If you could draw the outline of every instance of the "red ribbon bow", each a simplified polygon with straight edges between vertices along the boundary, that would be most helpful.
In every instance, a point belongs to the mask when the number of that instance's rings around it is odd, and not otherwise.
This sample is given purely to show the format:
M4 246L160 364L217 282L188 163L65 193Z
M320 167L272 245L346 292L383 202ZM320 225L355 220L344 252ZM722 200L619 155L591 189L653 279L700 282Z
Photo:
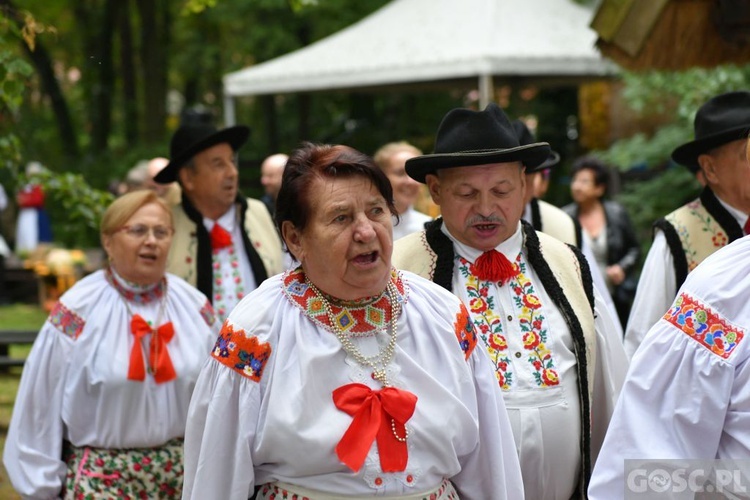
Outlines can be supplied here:
M140 315L135 314L131 321L131 332L135 337L135 341L131 350L128 374L128 379L143 381L145 376L144 358L142 348L142 338L151 332L149 362L153 370L154 379L158 383L163 383L175 379L176 375L167 347L174 335L172 322L165 323L154 330Z
M485 252L479 257L471 267L472 274L482 281L498 282L502 284L518 275L518 268L501 253L494 249Z
M743 228L745 235L749 235L750 233L750 216L745 223Z
M373 441L377 440L382 472L397 472L405 470L408 458L406 441L398 441L394 435L394 428L399 437L405 437L406 433L405 423L412 417L418 399L413 393L388 386L375 392L364 384L354 383L341 387L333 391L333 399L337 408L354 417L352 422L336 447L336 453L341 461L356 472L362 467Z
M232 241L231 234L225 229L217 223L215 223L210 233L211 243L213 250L218 250L226 247L231 245Z

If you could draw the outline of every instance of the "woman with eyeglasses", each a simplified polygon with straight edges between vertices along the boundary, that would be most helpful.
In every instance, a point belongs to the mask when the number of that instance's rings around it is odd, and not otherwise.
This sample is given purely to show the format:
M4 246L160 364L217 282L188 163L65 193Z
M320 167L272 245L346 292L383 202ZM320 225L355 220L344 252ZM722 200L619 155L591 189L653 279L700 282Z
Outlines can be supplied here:
M216 340L220 327L207 297L178 277L165 273L167 256L173 234L171 210L150 190L129 193L115 200L104 214L101 226L101 241L110 261L107 267L77 282L58 302L42 328L26 361L4 450L4 464L15 489L25 498L180 498L183 479L182 443L189 402L201 367Z

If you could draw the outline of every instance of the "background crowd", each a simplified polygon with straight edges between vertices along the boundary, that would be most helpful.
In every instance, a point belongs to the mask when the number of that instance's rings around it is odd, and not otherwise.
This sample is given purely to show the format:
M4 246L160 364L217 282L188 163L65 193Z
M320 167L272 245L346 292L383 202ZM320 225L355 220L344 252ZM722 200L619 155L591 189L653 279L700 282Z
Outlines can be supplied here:
M710 267L725 277L728 259L741 259L750 226L750 91L717 94L697 109L693 139L673 150L674 161L701 175L703 188L692 201L654 222L654 239L639 277L641 245L625 208L609 196L615 171L595 155L574 158L568 171L572 203L559 208L544 200L545 183L562 164L560 154L494 103L481 110L453 108L440 121L431 154L404 141L388 142L370 156L347 146L306 143L291 151L271 153L260 165L263 200L241 194L238 152L251 134L247 127L184 123L172 135L168 156L139 161L117 187L99 228L106 265L74 284L55 305L27 360L3 460L16 489L26 497L133 494L171 498L275 498L279 493L329 499L356 495L410 498L413 492L433 498L610 498L625 458L694 458L743 458L750 446L742 432L699 444L695 435L707 423L679 426L680 437L638 434L641 418L665 427L669 413L693 410L683 388L667 385L645 397L661 375L656 365L681 378L704 366L728 391L712 395L711 418L723 419L745 400L731 389L735 379L712 356L740 365L743 358L746 310L731 304L743 291L712 294ZM41 166L31 163L27 169L28 182L17 195L19 228L4 253L32 250L48 238L43 191L33 181ZM676 344L683 356L669 361Z

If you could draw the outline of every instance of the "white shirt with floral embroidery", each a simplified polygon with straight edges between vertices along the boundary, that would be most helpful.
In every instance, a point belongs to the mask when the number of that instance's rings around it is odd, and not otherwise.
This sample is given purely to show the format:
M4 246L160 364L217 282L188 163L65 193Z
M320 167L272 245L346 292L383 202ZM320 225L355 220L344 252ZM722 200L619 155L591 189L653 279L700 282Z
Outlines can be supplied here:
M468 306L480 340L480 345L494 367L498 384L502 389L520 459L526 498L543 499L570 498L578 485L581 462L580 410L576 364L572 337L563 316L547 293L534 269L528 264L523 243L523 232L520 223L515 233L495 248L518 266L520 274L505 285L477 280L470 272L470 265L483 253L456 240L443 224L441 231L454 242L455 261L452 286L455 294ZM627 364L618 329L604 300L595 287L597 346L595 392L592 398L592 461L596 456L627 369Z

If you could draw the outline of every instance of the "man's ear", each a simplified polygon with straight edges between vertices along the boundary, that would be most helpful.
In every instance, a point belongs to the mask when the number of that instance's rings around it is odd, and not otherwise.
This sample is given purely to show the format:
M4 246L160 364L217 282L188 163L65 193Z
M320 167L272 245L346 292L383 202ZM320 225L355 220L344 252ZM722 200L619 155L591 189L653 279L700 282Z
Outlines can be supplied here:
M703 171L706 181L712 184L716 184L718 182L717 169L717 165L715 159L709 154L700 154L697 159L701 169Z
M302 243L302 236L300 231L296 228L292 222L287 220L282 222L281 233L282 231L282 238L291 254L292 254L298 262L303 262L304 255Z
M193 174L192 170L188 167L183 167L178 170L177 175L179 185L185 190L192 191L194 187L193 178Z
M427 174L425 178L425 182L427 186L432 199L435 204L439 206L441 203L440 184L440 180L437 174Z

